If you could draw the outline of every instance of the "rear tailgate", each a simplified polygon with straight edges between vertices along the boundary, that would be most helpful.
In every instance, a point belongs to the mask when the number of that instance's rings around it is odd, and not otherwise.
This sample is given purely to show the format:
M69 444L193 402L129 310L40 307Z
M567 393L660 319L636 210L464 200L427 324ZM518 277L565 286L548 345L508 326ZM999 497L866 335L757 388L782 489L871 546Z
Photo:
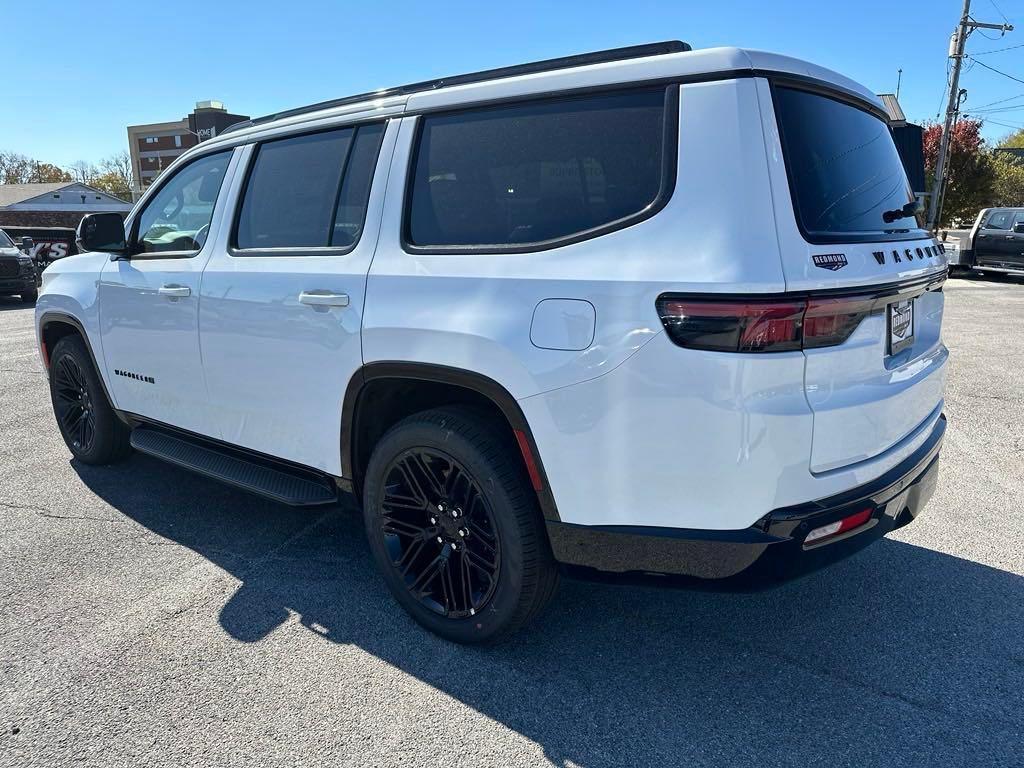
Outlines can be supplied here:
M938 416L943 396L947 350L940 340L944 298L940 288L946 272L939 270L928 278L870 291L864 295L873 297L874 309L841 346L805 350L805 390L813 415L811 472L824 472L878 456L916 431L919 427Z
M763 83L758 97L772 106L762 110L780 249L787 293L806 294L816 300L845 299L860 307L863 315L852 334L837 346L805 347L805 393L813 415L811 472L821 473L867 460L890 449L937 415L941 409L947 352L941 340L945 254L912 215L914 198L883 114L867 95L852 94L840 86L835 93L821 87L820 83L813 88L784 80Z

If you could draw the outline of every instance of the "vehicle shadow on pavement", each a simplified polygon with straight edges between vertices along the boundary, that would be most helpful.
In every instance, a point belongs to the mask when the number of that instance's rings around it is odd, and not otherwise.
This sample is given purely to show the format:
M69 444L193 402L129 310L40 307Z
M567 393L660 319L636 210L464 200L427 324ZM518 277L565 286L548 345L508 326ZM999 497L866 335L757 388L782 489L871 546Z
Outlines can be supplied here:
M84 482L115 509L155 533L204 556L243 582L218 616L224 631L241 642L258 643L295 612L302 624L328 641L357 646L541 745L554 765L595 766L678 764L922 764L1007 764L1019 759L1024 722L1024 577L889 539L828 570L765 593L733 595L622 587L564 581L555 602L537 623L496 648L470 648L449 644L419 628L390 598L371 561L358 512L345 506L316 511L291 509L258 499L138 455L123 465L95 468L72 463Z

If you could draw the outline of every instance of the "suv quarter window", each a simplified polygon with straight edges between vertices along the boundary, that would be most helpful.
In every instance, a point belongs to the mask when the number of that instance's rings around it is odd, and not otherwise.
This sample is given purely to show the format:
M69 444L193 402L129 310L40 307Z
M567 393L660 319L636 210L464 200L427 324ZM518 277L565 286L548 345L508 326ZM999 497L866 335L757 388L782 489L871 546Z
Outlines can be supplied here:
M237 251L328 249L351 250L361 236L374 171L385 127L385 123L371 123L265 141L256 147L245 183L238 211L233 240Z
M233 150L226 150L197 158L180 169L158 189L135 220L135 251L140 254L171 253L189 256L199 252L207 238L215 205Z
M436 252L540 250L599 235L655 214L670 196L675 180L677 88L660 86L579 96L557 97L423 116L418 127L405 202L403 240L407 249Z

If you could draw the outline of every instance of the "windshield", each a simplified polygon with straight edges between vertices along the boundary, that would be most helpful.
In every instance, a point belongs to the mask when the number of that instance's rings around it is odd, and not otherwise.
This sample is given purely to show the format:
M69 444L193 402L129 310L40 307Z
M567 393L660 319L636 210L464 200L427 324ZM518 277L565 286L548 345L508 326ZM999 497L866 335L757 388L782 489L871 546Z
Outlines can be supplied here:
M775 103L796 214L804 232L811 240L869 239L893 239L906 236L907 230L916 230L920 227L914 216L899 217L887 224L882 216L887 212L900 213L900 209L914 200L904 169L887 124L867 111L829 97L794 88L775 87Z
M0 248L6 248L15 247L14 243L8 235L2 230L0 230Z

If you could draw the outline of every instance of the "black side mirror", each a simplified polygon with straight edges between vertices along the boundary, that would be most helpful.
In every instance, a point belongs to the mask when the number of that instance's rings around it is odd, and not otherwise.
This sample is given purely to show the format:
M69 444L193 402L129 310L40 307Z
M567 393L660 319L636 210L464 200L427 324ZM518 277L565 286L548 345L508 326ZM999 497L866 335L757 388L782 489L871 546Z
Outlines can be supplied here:
M27 254L31 254L31 252L34 247L34 242L33 238L26 236L20 237L20 248Z
M84 216L79 225L76 235L76 244L80 252L93 251L110 252L112 256L120 258L127 255L128 249L125 234L124 222L120 215L115 213L96 213Z
M1020 234L1024 234L1024 222L1019 222L1014 225L1013 229L1014 233Z

